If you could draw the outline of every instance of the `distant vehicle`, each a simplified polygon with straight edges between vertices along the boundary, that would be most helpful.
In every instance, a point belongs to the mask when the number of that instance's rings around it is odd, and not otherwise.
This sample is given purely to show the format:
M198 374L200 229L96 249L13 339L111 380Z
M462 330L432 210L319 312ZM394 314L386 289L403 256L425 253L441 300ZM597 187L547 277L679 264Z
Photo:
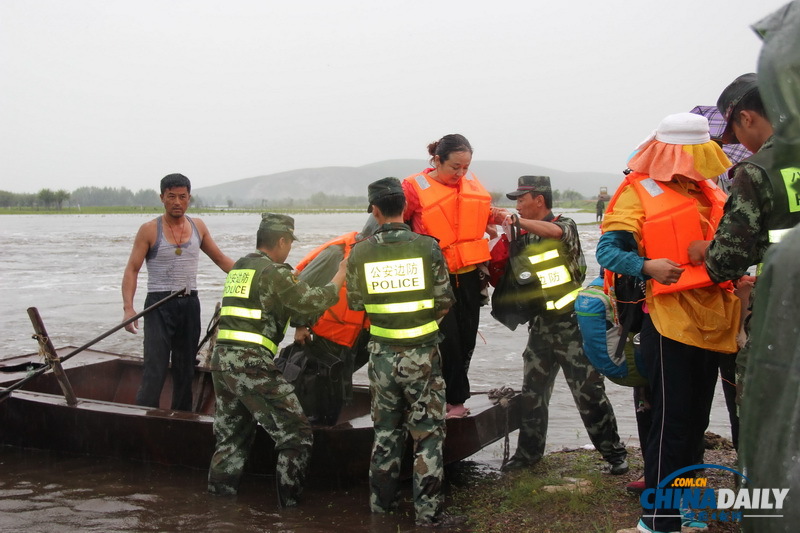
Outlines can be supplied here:
M602 199L602 200L606 201L610 200L610 197L607 192L607 187L604 186L600 188L598 196L598 199Z

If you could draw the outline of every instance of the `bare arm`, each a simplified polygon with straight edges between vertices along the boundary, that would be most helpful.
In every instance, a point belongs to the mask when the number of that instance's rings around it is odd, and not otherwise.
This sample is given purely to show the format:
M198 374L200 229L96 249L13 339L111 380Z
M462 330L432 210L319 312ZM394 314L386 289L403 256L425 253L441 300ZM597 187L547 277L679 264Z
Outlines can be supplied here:
M202 220L196 218L192 218L199 232L201 241L201 249L220 269L227 273L232 269L235 261L223 253L219 248L213 239L208 229Z
M156 225L154 221L142 225L138 230L123 276L121 289L123 302L123 322L136 315L136 313L133 302L138 282L138 275L142 265L149 250L155 239ZM137 333L138 327L138 319L132 323L125 326L126 330L132 333Z

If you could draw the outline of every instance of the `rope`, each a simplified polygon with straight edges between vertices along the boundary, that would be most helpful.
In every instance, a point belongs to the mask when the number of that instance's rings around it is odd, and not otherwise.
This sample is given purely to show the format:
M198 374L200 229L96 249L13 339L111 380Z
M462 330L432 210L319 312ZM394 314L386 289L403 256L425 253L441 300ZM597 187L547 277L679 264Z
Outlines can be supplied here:
M47 352L44 348L49 340L48 337L38 334L33 334L32 338L37 340L38 344L38 353L39 357L48 361L49 359Z
M510 457L509 416L509 411L508 407L511 398L516 394L513 388L506 386L502 386L502 387L488 391L488 397L493 404L499 404L504 408L505 414L505 430L503 450L503 460L501 465L501 469L506 465Z

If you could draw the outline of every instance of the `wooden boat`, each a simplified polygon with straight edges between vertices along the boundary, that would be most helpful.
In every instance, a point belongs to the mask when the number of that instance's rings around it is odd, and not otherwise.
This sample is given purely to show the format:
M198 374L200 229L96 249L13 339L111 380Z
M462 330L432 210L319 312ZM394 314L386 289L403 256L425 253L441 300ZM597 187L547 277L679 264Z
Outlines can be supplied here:
M215 446L213 433L214 395L208 370L198 367L194 387L194 412L147 408L134 405L134 399L141 380L142 362L140 358L88 349L63 360L62 365L78 403L70 407L57 380L50 371L34 377L0 403L0 444L137 460L207 469ZM360 386L355 389L353 403L345 407L336 426L314 428L314 445L310 476L343 479L366 478L373 436L368 388ZM466 403L472 413L465 418L448 419L444 455L445 464L464 459L519 427L520 414L519 395L511 396L506 406L494 403L484 394L477 394ZM38 353L0 360L0 387L5 388L30 375L31 369L44 364ZM275 462L273 444L265 431L259 430L246 469L250 473L273 474ZM172 386L168 376L161 398L161 406L169 406ZM56 350L59 357L73 350L71 346Z

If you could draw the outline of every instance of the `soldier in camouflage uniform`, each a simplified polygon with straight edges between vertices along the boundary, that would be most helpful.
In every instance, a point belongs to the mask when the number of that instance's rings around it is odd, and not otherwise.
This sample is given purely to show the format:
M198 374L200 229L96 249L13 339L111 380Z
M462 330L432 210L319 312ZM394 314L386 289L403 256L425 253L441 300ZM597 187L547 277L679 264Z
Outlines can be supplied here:
M789 164L773 165L774 147L773 127L768 118L758 89L756 73L738 76L721 94L717 104L727 123L722 139L723 143L741 143L754 154L730 169L732 184L722 218L712 241L693 241L689 249L689 258L695 264L705 263L710 279L715 282L730 280L751 284L754 278L745 275L750 266L760 264L768 247L800 221L800 197L792 188L792 184L800 179L800 171ZM737 355L737 388L740 396L746 365L748 346Z
M407 434L411 435L414 447L413 492L417 525L437 527L453 524L456 520L443 512L443 443L445 435L445 389L438 346L440 339L437 321L447 313L454 301L446 265L436 240L412 232L402 219L405 199L399 179L385 178L368 185L369 210L381 225L374 235L355 245L348 259L346 280L348 304L353 310L366 310L370 320L369 361L368 370L372 400L371 408L375 434L370 469L370 506L373 513L388 513L398 507L397 490Z
M257 234L257 250L238 260L227 276L223 296L218 337L211 363L216 400L214 428L217 444L209 470L208 489L212 494L236 495L241 475L259 423L274 441L277 454L276 481L280 506L295 506L302 489L309 462L313 436L311 428L291 385L285 380L272 361L291 315L316 314L335 303L344 278L344 261L330 283L323 287L312 288L294 278L291 268L285 261L295 240L293 218L283 215L264 213Z
M562 369L585 427L593 444L610 465L610 473L617 475L628 471L627 453L619 438L613 408L605 393L603 377L595 369L583 353L582 340L573 308L574 301L585 277L586 266L575 222L562 216L555 217L552 212L552 194L549 176L521 176L517 190L506 195L509 199L516 200L520 227L527 232L520 236L522 254L529 256L532 267L531 276L538 276L542 286L541 301L532 303L533 315L530 322L528 343L524 352L523 413L516 453L502 468L507 471L530 467L542 458L545 448L548 420L548 407L557 373ZM517 215L509 215L516 224Z

